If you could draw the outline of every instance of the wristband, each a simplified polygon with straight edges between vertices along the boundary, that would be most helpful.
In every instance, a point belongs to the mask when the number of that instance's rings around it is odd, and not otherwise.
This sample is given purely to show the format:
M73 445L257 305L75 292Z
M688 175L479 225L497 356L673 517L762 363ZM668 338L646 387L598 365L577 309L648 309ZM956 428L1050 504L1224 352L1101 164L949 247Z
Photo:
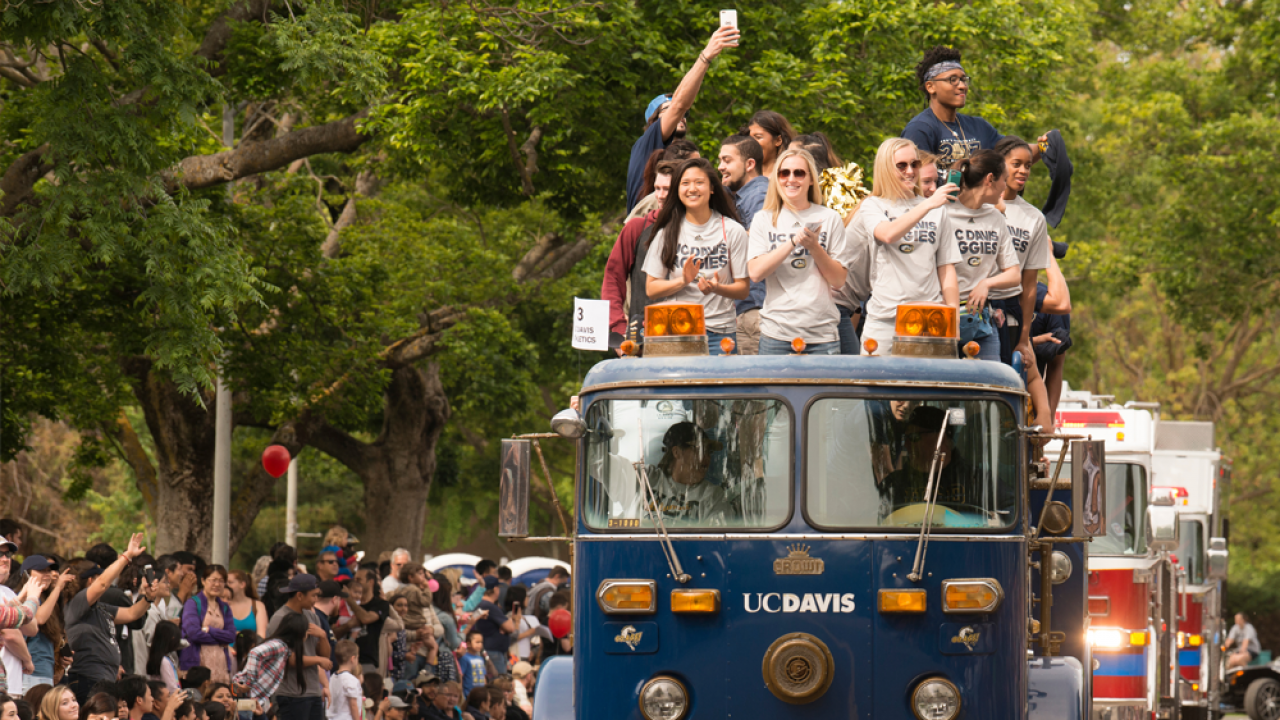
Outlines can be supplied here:
M700 52L699 56L699 60L703 61L705 63L709 66L710 66L711 62L708 58L706 58L704 54Z

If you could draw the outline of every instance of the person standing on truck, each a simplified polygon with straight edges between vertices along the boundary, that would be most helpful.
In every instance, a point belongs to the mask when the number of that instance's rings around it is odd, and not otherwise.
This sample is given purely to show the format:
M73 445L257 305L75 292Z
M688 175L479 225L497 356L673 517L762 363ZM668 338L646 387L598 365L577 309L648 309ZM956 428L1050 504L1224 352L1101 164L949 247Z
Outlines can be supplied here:
M723 354L719 343L726 336L736 342L736 314L733 301L748 298L747 260L748 234L737 220L737 208L729 191L722 183L720 174L705 159L690 159L677 166L672 179L672 190L654 223L655 233L643 267L646 276L646 293L651 303L661 301L703 305L709 351L711 355Z
M1246 666L1258 657L1261 651L1257 633L1253 625L1249 622L1245 613L1237 613L1234 618L1235 622L1228 635L1224 650L1234 647L1238 649L1228 656L1227 664L1228 668L1242 667Z
M877 340L877 355L886 356L892 352L897 306L902 303L923 302L944 303L958 309L959 305L956 265L961 259L957 243L951 238L940 237L938 232L942 214L936 210L954 199L950 194L960 189L949 182L928 199L918 197L918 175L921 165L916 147L911 141L901 138L891 138L884 141L877 151L871 196L864 200L848 229L851 235L850 241L859 243L871 253L871 292L862 338L866 353L866 339Z

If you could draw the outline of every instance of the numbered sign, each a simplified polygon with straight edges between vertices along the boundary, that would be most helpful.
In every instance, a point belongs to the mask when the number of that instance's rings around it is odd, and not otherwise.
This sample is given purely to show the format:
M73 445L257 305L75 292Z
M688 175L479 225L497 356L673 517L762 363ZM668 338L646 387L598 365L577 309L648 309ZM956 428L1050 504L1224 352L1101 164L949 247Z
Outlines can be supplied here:
M604 351L608 349L609 301L575 298L573 321L572 347L578 349Z

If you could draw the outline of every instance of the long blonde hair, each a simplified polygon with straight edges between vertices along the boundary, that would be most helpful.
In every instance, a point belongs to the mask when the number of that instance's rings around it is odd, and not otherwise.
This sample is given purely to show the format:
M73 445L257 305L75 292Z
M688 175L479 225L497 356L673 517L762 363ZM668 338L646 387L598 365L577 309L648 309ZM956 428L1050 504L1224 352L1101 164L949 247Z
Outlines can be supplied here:
M911 140L896 137L887 139L879 146L875 159L872 196L883 197L893 201L900 201L909 199L916 196L919 191L919 182L917 177L916 189L914 193L909 193L903 189L898 179L898 172L893 158L899 150L910 147L915 152L919 160L919 151Z
M806 164L810 180L809 201L816 205L823 205L823 196L820 184L820 176L817 170L817 165L813 157L808 151L801 149L788 149L781 153L775 161L769 180L769 184L762 210L771 213L772 222L776 227L781 210L788 205L781 193L778 182L778 172L782 165L784 160L794 156L802 158Z

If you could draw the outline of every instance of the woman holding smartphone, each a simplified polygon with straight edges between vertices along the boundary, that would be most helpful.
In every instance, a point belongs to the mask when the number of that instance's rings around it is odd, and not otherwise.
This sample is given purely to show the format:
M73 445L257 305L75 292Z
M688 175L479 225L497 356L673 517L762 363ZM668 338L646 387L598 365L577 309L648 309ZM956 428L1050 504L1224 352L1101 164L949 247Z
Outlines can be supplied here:
M954 239L963 260L956 267L960 304L960 342L976 341L981 349L976 358L998 362L1000 358L1000 337L988 302L991 292L1002 289L1017 288L1020 281L1020 269L1005 217L994 205L1002 199L1006 184L1006 170L1004 158L994 150L983 150L953 166L961 174L961 190L957 202L946 208L940 237Z
M938 227L942 217L941 207L954 200L950 193L959 190L953 183L944 185L930 198L921 198L918 194L921 163L915 143L902 138L889 138L877 150L872 194L862 202L849 228L853 234L852 241L871 253L871 297L867 304L867 316L862 335L864 354L870 354L865 346L868 339L876 340L876 355L889 355L894 341L897 305L905 303L920 302L944 303L959 308L956 265L961 259L954 238L939 236Z
M769 185L762 211L756 214L750 233L748 270L752 281L766 281L766 298L760 313L760 355L783 355L793 353L792 340L799 337L805 341L804 354L836 355L840 352L838 325L841 316L832 296L832 290L843 287L847 276L846 265L849 261L843 220L838 213L824 206L814 158L804 149L788 149L780 155Z
M736 315L733 301L747 298L749 290L746 259L748 239L746 231L737 220L737 210L729 191L723 186L720 175L706 159L688 159L677 167L672 178L672 190L654 222L655 233L643 269L647 277L646 292L651 301L703 304L710 354L721 355L720 341L726 337L736 341Z

